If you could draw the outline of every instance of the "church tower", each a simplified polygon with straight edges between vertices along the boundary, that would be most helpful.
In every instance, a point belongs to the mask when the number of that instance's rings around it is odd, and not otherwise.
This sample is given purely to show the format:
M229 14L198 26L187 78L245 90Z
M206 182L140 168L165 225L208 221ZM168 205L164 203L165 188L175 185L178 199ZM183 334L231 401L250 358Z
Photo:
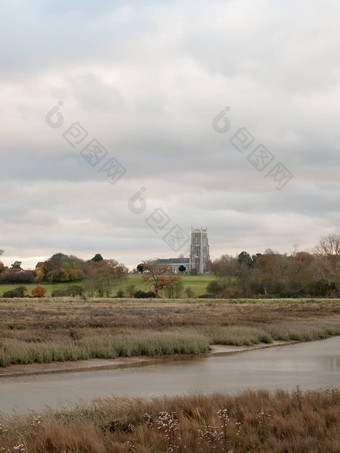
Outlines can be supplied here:
M202 274L207 272L207 264L210 258L209 253L209 249L207 228L201 228L203 227L197 229L192 227L191 232L191 237L190 256L189 267L191 271L195 269L197 273Z

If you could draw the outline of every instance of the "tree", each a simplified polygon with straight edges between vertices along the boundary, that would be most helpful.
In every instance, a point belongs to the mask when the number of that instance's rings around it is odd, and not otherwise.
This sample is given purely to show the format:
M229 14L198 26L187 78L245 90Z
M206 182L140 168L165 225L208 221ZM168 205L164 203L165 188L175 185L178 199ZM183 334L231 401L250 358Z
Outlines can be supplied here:
M253 262L251 256L246 251L242 251L238 256L238 261L239 263L249 267L251 266Z
M335 286L338 294L340 294L340 235L334 234L329 235L321 238L314 250L316 255L317 261L317 269L316 276L320 279L325 281Z
M103 261L103 259L102 255L97 253L90 261L97 263L98 262Z
M11 269L20 269L21 267L22 262L20 261L16 261L11 265Z
M186 267L184 265L180 265L178 269L180 271L178 272L184 273L186 271Z
M147 260L142 263L144 272L142 276L144 282L149 284L150 287L152 287L156 298L159 296L159 291L163 289L168 284L171 282L174 276L170 275L164 275L170 273L170 268L168 264L160 264L158 260Z
M237 259L229 255L225 254L218 259L213 262L211 267L214 274L218 276L225 276L232 277L236 275L237 269Z
M329 235L321 238L319 242L316 246L315 249L315 253L320 256L329 256L331 257L336 256L340 256L340 235L336 234L331 234Z
M68 256L62 253L57 253L47 260L43 268L44 275L46 281L60 282L77 281L84 280L86 275L87 269L87 263L79 258L72 255Z
M0 263L0 274L5 270L5 266L4 265L1 261ZM5 251L0 249L0 256L4 253L4 252Z
M1 281L4 283L33 283L34 281L34 275L32 271L19 271L21 272L5 269L1 274Z
M169 276L172 277L165 286L164 289L167 297L172 298L180 298L183 291L184 290L184 286L180 276Z
M144 269L144 267L142 263L141 263L139 264L138 264L136 269L137 269L138 272L143 273Z
M111 293L113 286L122 279L127 277L128 270L123 264L119 263L115 260L104 260L97 262L92 262L88 271L90 277L86 283L87 290L91 296L95 293L100 297L109 297Z

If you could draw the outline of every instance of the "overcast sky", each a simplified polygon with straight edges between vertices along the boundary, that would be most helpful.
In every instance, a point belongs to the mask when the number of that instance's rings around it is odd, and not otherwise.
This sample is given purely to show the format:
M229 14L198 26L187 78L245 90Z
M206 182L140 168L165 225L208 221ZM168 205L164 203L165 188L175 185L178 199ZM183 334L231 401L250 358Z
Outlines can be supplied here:
M192 226L208 226L211 259L241 251L262 252L267 248L289 253L295 248L310 250L323 235L340 232L339 142L340 29L339 24L340 3L336 0L232 0L178 1L2 0L0 6L0 91L1 164L0 173L0 248L6 250L1 260L8 265L18 258L27 268L59 251L88 259L97 252L133 267L144 258L186 256L187 244L167 243L163 237L177 225L187 234ZM99 162L86 160L88 145L94 139L108 151ZM109 168L117 171L110 181ZM143 199L137 199L140 188Z

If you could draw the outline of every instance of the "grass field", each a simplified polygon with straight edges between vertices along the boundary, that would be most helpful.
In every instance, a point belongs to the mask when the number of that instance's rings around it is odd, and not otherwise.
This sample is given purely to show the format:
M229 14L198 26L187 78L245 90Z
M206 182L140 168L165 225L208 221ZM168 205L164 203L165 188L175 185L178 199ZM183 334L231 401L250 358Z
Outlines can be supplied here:
M292 393L281 390L271 393L264 390L246 391L236 396L226 394L178 396L147 399L108 398L81 405L72 410L48 411L37 413L0 417L0 433L2 452L36 453L129 453L181 452L194 453L225 452L241 453L245 452L280 453L339 453L340 425L340 389L330 388L324 390L303 392L297 387Z
M194 299L190 300L144 299L96 299L84 301L75 299L0 299L0 367L12 364L42 363L93 358L115 358L121 356L138 356L142 355L157 356L176 354L200 354L208 351L211 344L249 345L261 343L270 343L276 340L309 340L325 338L332 335L340 335L340 301L334 300L325 301L291 300L277 301L259 300L249 304L247 300L210 300Z
M213 275L205 275L193 276L184 274L182 278L184 289L188 288L192 289L196 297L206 293L206 287L211 280L215 278ZM148 291L149 288L142 279L141 274L129 274L127 279L121 281L113 287L112 294L114 297L118 290L122 290L126 292L127 287L131 285L135 285L135 290L141 290ZM81 285L80 281L75 283L40 283L47 289L46 296L51 296L52 292L57 289L63 289L72 284ZM18 284L0 284L0 296L2 296L4 292L11 290L18 286ZM27 288L29 295L32 289L38 285L35 283L33 284L23 284Z

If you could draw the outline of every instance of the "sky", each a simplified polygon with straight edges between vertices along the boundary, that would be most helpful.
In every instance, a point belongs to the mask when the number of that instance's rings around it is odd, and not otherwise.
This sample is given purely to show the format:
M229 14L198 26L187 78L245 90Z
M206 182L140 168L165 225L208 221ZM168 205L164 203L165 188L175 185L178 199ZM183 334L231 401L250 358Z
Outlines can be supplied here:
M187 256L191 227L208 227L211 259L245 250L252 254L269 249L289 254L297 249L311 251L322 236L340 232L339 142L340 58L339 2L330 0L194 0L176 1L2 0L0 6L0 131L0 246L5 252L1 259L7 265L19 259L26 269L60 251L89 260L96 252L134 268L143 259Z

